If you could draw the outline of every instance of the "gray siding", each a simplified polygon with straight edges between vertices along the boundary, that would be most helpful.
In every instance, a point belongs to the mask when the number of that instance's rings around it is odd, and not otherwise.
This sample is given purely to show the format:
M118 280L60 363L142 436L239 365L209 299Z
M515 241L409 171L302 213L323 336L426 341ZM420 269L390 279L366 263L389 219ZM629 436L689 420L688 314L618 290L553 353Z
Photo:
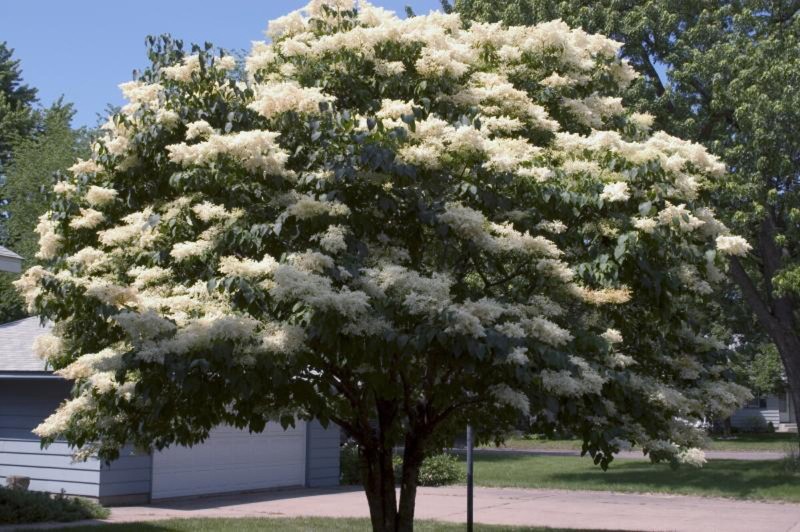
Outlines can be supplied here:
M16 475L31 477L31 490L57 492L64 490L66 494L99 497L100 463L97 459L73 464L70 450L66 443L56 442L46 449L41 450L38 436L31 432L40 422L50 415L68 395L71 383L58 379L4 380L0 381L0 483L4 485L7 476Z
M43 421L69 395L70 383L59 379L0 379L0 484L4 484L8 475L30 476L32 490L58 493L63 490L68 494L98 498L103 504L137 504L149 501L151 486L152 460L149 454L138 454L129 449L124 450L119 459L109 464L93 459L77 463L72 463L72 451L65 442L56 442L46 449L40 447L39 438L30 431ZM338 486L340 472L339 453L340 435L338 426L330 425L326 430L317 420L308 424L306 435L306 486L312 487Z
M101 463L99 497L102 504L137 504L149 502L151 489L152 459L151 455L146 453L136 453L130 448L126 448L121 451L119 458L112 463Z
M756 408L742 408L734 412L731 417L731 425L735 427L746 429L751 427L757 423L766 424L771 422L775 428L778 428L780 422L779 403L778 397L774 395L768 395L766 398L766 408L762 409Z
M5 256L0 255L0 272L21 273L21 260Z
M326 430L318 421L308 422L307 433L307 449L306 482L307 487L325 487L338 485L340 476L340 435L339 428L331 423Z

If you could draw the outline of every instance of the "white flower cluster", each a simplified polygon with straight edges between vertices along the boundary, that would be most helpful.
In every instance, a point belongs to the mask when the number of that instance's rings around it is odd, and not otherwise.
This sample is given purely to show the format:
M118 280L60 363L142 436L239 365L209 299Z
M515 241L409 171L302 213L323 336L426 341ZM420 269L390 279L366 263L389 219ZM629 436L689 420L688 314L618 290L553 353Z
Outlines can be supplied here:
M61 404L58 409L33 430L34 433L42 438L53 437L63 433L67 428L72 420L79 414L91 410L94 406L95 402L93 398L87 394L83 394L73 399L67 401Z
M214 130L210 124L204 120L199 120L187 124L186 134L185 136L186 140L192 140L200 138L206 138L214 134Z
M171 161L185 167L194 165L199 166L205 166L215 162L219 156L224 155L232 158L239 162L249 171L277 175L292 175L286 170L285 165L289 156L279 145L276 141L278 133L260 130L242 132L226 135L212 135L206 140L195 144L189 145L183 143L166 146Z
M103 213L90 208L86 209L82 208L80 210L80 215L70 220L69 226L74 229L93 229L102 223L105 219Z
M33 346L34 353L40 358L46 361L52 358L62 355L63 345L62 339L58 336L51 333L38 336L34 341Z
M281 83L269 83L255 86L256 99L247 106L266 118L272 118L284 112L291 111L302 113L314 113L319 112L319 105L323 102L331 102L336 99L326 94L314 87L309 88L301 87L297 82L283 82Z
M613 182L615 183L606 184L603 189L600 195L601 198L609 202L618 202L625 201L630 198L630 194L628 184L625 182Z
M124 224L98 232L98 238L99 242L108 247L117 247L126 244L134 244L137 248L144 249L148 248L154 241L157 235L155 229L158 224L152 209L148 207L142 211L132 213L122 218Z
M246 278L257 279L265 277L271 274L277 266L277 263L273 257L266 255L259 261L255 261L247 258L243 259L233 256L221 257L218 269L220 272L228 276L237 276Z
M524 415L528 415L530 412L530 405L528 397L525 394L506 385L502 384L493 387L491 391L492 395L500 404L512 407L520 412Z
M457 234L461 237L470 240L480 247L489 252L495 253L506 252L518 252L533 256L553 258L560 256L561 252L553 242L541 236L533 236L528 232L522 233L513 228L512 224L508 222L501 224L489 222L481 212L457 203L452 202L446 204L444 212L438 216L439 221L447 225Z
M375 297L386 298L390 295L400 301L410 314L436 315L450 304L450 291L453 281L447 274L437 273L432 276L426 277L413 270L409 270L399 265L386 265L381 267L363 270L368 293Z
M677 458L680 463L689 465L700 468L707 462L705 453L703 450L696 448L689 448L678 453Z
M84 160L78 159L76 163L72 165L69 169L74 175L87 174L93 174L99 172L100 168L95 161L91 160Z
M191 81L192 75L200 70L200 60L199 56L195 54L184 58L180 64L161 68L161 73L166 79L183 82Z
M607 118L624 113L621 97L602 97L594 94L590 96L582 99L563 98L562 102L565 107L571 111L581 124L594 128L601 128Z
M57 223L51 219L51 213L48 212L40 216L35 230L39 235L39 250L36 255L37 258L48 260L55 258L61 247L63 237L57 231Z
M716 157L707 152L703 146L676 138L663 132L657 132L642 142L624 140L620 133L608 130L594 130L587 136L563 132L556 133L556 143L559 148L567 152L579 152L585 150L593 152L612 152L618 154L630 162L636 164L642 164L654 160L659 162L664 169L673 172L682 168L689 163L700 171L717 177L724 173L725 167Z
M88 190L85 197L86 201L92 206L99 207L109 204L115 200L118 195L118 191L114 189L91 185Z
M611 328L608 328L605 332L601 334L601 337L606 340L610 344L614 344L623 342L623 337L619 330Z
M721 235L716 238L716 249L721 253L733 256L744 256L753 248L742 236L729 236Z
M322 233L312 238L318 240L321 248L331 254L336 254L345 251L347 248L347 244L345 239L347 232L347 228L342 225L331 225Z

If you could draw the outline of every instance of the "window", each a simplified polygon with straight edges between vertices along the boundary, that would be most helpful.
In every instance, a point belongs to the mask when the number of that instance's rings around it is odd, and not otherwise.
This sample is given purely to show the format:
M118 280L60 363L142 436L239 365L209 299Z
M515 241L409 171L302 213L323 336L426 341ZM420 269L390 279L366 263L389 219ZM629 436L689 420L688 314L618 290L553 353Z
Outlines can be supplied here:
M745 408L750 409L767 409L767 400L765 396L756 396L745 404Z

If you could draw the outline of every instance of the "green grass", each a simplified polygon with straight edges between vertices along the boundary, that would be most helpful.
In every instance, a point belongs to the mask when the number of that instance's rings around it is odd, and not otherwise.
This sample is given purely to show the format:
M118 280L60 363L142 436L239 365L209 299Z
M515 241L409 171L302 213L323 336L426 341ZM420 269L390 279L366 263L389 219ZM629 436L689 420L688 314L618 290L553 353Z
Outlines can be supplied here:
M242 518L240 519L178 519L162 521L64 528L58 529L67 532L233 532L253 532L267 530L274 532L329 532L372 531L368 519L318 518ZM533 527L517 527L482 525L476 525L474 530L489 532L546 532L582 532L576 529L564 529ZM463 524L428 521L416 521L415 530L419 532L461 532L465 529Z
M531 449L554 450L581 450L582 441L574 439L549 439L543 436L537 435L531 435L525 438L519 437L511 437L504 442L504 447L511 449ZM484 446L486 448L495 448L492 444Z
M598 490L624 492L661 493L800 502L800 475L787 474L781 461L711 460L701 469L685 466L673 470L666 464L652 464L648 461L616 460L605 473L587 457L533 456L498 454L490 455L476 454L474 476L477 485L499 487L542 488L577 490Z
M728 438L712 437L708 450L723 451L771 451L784 452L788 446L797 445L798 435L793 433L767 433L763 434L737 434ZM568 450L580 451L582 444L581 440L571 439L550 439L537 435L532 435L526 438L518 437L509 438L505 443L505 448L514 449ZM490 445L485 448L494 447Z
M797 447L798 443L798 434L794 433L767 433L765 434L738 434L734 435L729 438L713 437L709 449L723 451L772 451L783 452L788 447L792 446Z

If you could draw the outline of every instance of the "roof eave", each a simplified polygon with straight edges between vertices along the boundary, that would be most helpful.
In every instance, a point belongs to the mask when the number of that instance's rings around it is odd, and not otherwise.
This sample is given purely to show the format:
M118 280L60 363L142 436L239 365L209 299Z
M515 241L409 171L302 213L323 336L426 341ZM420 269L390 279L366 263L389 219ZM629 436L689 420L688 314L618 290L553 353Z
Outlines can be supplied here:
M0 370L0 380L21 379L28 379L65 380L64 378L49 371L20 371Z

